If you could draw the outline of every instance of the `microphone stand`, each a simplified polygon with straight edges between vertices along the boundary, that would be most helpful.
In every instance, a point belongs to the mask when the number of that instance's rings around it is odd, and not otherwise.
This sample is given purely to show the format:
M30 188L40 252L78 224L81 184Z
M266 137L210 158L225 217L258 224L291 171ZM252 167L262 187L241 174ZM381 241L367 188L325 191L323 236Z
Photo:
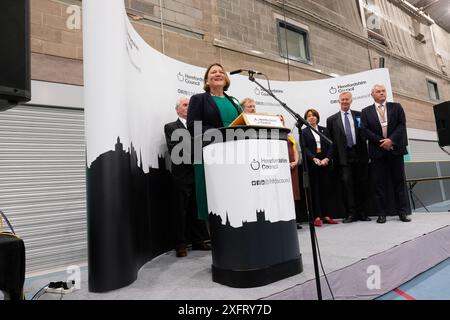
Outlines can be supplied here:
M322 300L322 296L320 278L317 254L315 228L312 215L310 208L312 208L312 203L311 192L307 159L301 132L301 127L304 125L316 133L330 145L333 144L331 140L314 128L304 119L297 113L276 97L271 90L267 89L258 82L254 77L256 72L249 70L248 72L249 76L249 80L256 84L279 103L284 109L296 119L296 126L299 132L299 139L301 150L303 169L303 183L306 195L306 209L309 222L310 235L312 248L315 276L318 300Z

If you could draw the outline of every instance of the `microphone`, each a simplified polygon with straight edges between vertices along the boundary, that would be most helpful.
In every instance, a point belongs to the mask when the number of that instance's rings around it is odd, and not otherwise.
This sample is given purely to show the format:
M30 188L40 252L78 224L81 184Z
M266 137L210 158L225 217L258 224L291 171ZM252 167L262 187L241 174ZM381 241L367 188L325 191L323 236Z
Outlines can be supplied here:
M231 75L238 74L242 72L243 70L242 69L238 69L238 70L231 71L230 74Z
M256 74L260 75L264 74L258 71L249 70L245 69L239 69L237 70L231 71L230 74L231 75L237 74L245 71L249 73L250 74Z

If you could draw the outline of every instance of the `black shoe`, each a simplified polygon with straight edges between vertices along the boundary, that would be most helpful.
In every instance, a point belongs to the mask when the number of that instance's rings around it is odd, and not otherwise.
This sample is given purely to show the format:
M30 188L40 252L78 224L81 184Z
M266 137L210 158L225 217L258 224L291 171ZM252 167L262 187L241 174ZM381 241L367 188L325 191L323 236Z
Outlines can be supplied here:
M371 221L371 218L370 218L366 216L361 216L359 220L362 221Z
M399 217L400 221L405 222L411 222L411 219L406 216L408 215L404 214L400 214Z
M298 229L302 229L302 227L300 223L296 223L297 230Z
M192 250L196 250L209 251L211 250L211 246L210 245L203 242L199 242L201 243L196 243L192 245Z
M350 216L346 218L344 218L342 222L345 223L351 223L357 221L357 220L354 216Z
M376 222L379 223L385 223L386 221L386 216L379 216Z

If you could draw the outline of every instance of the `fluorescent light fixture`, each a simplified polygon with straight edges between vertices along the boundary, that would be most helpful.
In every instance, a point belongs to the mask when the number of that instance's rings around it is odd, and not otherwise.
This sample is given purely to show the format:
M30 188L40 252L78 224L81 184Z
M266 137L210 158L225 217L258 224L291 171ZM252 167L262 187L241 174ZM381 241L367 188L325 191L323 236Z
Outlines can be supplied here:
M261 51L255 50L249 50L249 52L259 55L262 55L263 53Z

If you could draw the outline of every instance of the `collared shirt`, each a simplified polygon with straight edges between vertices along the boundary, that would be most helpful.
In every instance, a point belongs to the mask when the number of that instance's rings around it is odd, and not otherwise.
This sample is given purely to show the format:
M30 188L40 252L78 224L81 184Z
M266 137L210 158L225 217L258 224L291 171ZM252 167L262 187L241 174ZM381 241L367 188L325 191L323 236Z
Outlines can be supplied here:
M354 120L352 116L352 115L350 108L347 112L348 114L347 116L350 123L351 131L352 135L353 143L356 144L356 136ZM343 124L344 132L345 132L345 112L341 110L341 119Z
M387 114L387 103L386 100L383 104L385 113L384 114L384 122L380 115L379 111L379 107L381 104L375 102L375 106L378 118L382 127L383 127L383 125L387 127L388 123Z
M320 137L317 133L312 130L311 131L316 141L317 149L321 149L321 142ZM318 126L314 128L317 130L319 130Z
M187 120L179 117L177 118L181 121L185 128L187 128Z

